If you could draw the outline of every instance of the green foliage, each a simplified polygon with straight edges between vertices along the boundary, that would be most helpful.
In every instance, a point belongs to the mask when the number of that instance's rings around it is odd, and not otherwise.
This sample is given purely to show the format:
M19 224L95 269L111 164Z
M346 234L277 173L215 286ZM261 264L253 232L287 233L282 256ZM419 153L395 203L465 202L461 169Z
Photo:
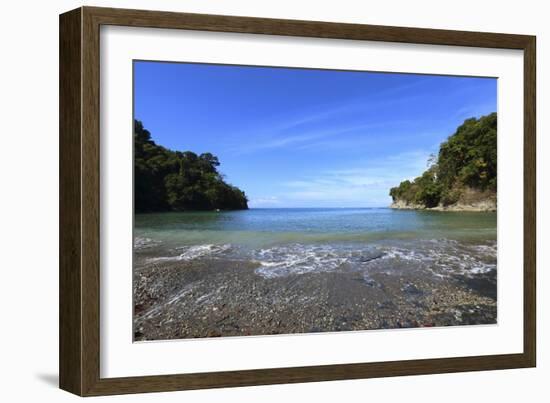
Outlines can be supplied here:
M496 190L497 160L497 114L493 113L477 120L473 118L466 120L448 140L441 145L438 158L438 171L439 179L445 187L450 188L457 181L465 185L482 190Z
M156 144L151 138L150 132L146 130L141 122L136 120L134 124L134 178L135 208L136 212L199 210L226 209L247 209L247 199L244 192L237 188L226 183L217 168L220 164L218 158L210 153L205 153L198 155L189 151L184 152L172 151Z
M441 184L436 178L435 171L431 169L424 172L421 177L418 178L414 181L418 188L415 194L414 201L416 204L420 204L426 207L434 207L438 205L441 197L441 193L442 189Z
M484 191L496 192L497 180L497 114L493 113L478 119L472 118L465 121L441 146L436 160L432 161L430 168L412 182L408 180L401 182L399 186L390 189L390 195L394 201L401 200L411 204L418 204L428 207L434 207L439 204L448 205L455 203L459 200L463 189L467 187Z
M443 206L448 206L457 203L462 195L462 188L455 186L455 187L448 189L443 189L441 195L441 199L440 201Z

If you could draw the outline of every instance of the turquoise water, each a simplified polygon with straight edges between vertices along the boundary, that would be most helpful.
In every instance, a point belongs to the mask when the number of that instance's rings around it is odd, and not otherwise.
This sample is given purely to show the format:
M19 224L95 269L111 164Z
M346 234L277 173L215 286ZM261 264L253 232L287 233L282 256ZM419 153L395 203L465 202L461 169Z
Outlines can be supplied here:
M223 260L229 262L247 262L258 266L257 273L266 277L286 276L292 274L346 270L356 270L366 275L373 270L396 273L400 270L419 270L441 278L458 273L469 276L496 270L497 247L496 240L496 213L415 211L378 208L374 209L254 209L243 211L165 213L136 215L134 236L135 248L139 255L147 257L144 264L160 264L165 261Z
M397 210L386 208L352 209L290 208L288 209L256 209L221 212L194 212L147 214L138 214L135 218L135 236L156 239L171 243L190 245L211 242L236 243L254 245L266 245L275 243L298 242L362 241L392 239L430 239L439 238L463 240L496 240L496 213Z

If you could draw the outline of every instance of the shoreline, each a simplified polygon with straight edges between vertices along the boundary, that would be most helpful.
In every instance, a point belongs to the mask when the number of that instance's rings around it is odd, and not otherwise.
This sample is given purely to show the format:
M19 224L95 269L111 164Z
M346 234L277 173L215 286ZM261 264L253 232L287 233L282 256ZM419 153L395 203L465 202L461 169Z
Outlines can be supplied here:
M496 201L487 200L489 201L485 201L472 204L467 204L457 203L452 205L446 206L439 205L434 207L427 207L418 204L408 203L401 201L397 201L392 203L388 208L399 210L420 210L431 211L454 212L496 212L497 210Z
M154 246L138 252L134 269L134 341L233 336L290 334L303 333L468 325L496 323L496 269L479 273L450 273L443 277L434 274L429 267L414 266L399 260L378 266L379 259L372 259L368 271L359 271L344 267L335 271L303 273L272 277L259 275L260 262L252 260L240 260L207 256L190 260L151 260L159 254Z
M462 191L462 193L456 202L448 205L444 205L440 202L435 207L427 207L423 204L416 203L397 196L392 196L393 201L389 208L399 209L438 211L465 212L497 212L497 196L496 192L488 191L479 191L471 188L467 188Z

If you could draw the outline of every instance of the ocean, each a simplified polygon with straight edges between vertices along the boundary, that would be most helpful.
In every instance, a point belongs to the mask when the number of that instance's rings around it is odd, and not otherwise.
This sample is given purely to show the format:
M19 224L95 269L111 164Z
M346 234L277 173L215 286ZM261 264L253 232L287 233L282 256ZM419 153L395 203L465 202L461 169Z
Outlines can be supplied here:
M347 268L358 269L372 265L377 260L383 261L390 271L393 266L401 267L403 262L431 269L435 275L444 275L455 272L482 272L496 269L496 213L399 210L384 208L282 208L213 212L193 212L146 214L135 215L135 246L137 250L154 246L159 256L150 258L161 260L228 259L247 260L259 263L257 274L264 276L276 276L318 271L334 271Z
M136 215L134 235L134 341L206 337L286 334L315 332L488 324L497 323L497 226L495 213L394 210L386 208L296 209L254 209L239 211L169 213Z

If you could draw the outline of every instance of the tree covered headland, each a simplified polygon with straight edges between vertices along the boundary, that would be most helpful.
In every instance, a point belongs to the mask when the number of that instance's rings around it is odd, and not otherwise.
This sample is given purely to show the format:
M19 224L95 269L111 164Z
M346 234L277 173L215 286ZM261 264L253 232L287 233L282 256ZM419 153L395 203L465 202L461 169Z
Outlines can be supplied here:
M151 138L150 132L144 128L142 122L134 120L134 199L136 212L174 211L195 210L230 209L248 209L247 198L243 191L225 182L222 175L217 169L220 164L218 158L210 153L205 153L198 155L189 151L183 152L170 150L155 143Z
M488 194L496 193L497 185L497 114L493 113L478 119L472 118L466 120L440 147L437 157L424 173L412 181L406 180L390 190L390 195L394 202L400 201L413 205L418 205L429 208L440 205L447 206L458 203L466 188Z

